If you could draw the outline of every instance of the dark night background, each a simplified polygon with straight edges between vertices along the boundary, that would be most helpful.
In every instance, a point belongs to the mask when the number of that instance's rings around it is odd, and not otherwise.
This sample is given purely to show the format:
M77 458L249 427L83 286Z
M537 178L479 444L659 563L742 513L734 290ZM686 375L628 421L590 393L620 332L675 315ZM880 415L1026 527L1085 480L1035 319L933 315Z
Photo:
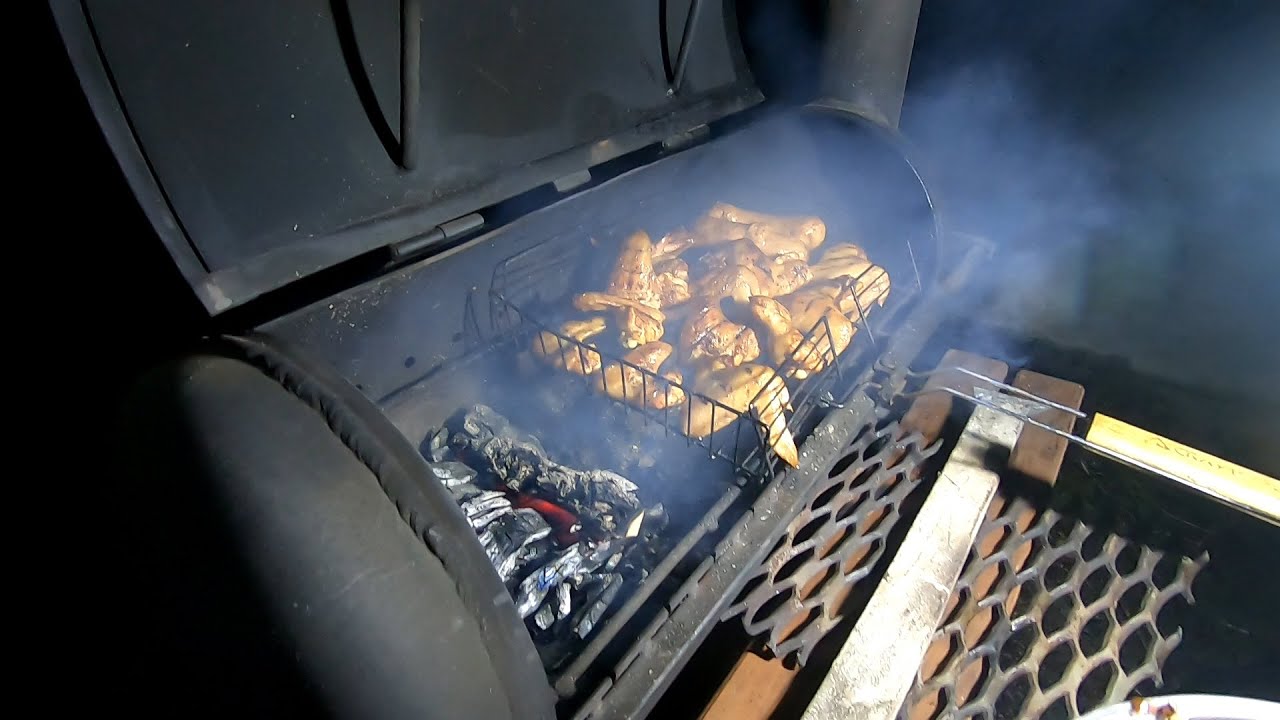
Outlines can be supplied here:
M1280 451L1274 437L1280 425L1280 283L1275 279L1280 249L1280 3L1182 0L1039 2L1011 0L924 0L902 127L922 153L953 227L994 239L1000 255L965 315L978 322L956 341L995 354L1047 358L1042 366L1083 382L1100 409L1117 408L1151 428L1274 476L1280 475ZM92 333L102 349L95 370L105 406L112 406L136 371L187 345L212 328L139 213L89 115L65 57L57 54L51 92L65 124L59 150L80 169L77 184L92 195L77 212L60 214L60 231L70 238L95 238L78 264L76 302L95 311ZM1235 692L1280 698L1280 622L1273 605L1280 586L1273 569L1280 534L1247 520L1223 520L1207 510L1195 533L1215 557L1197 587L1201 609L1169 667L1173 690ZM821 31L817 4L744 2L740 10L761 85L771 97L790 102L812 97ZM124 634L133 627L127 614L113 623ZM1198 502L1175 494L1170 502Z

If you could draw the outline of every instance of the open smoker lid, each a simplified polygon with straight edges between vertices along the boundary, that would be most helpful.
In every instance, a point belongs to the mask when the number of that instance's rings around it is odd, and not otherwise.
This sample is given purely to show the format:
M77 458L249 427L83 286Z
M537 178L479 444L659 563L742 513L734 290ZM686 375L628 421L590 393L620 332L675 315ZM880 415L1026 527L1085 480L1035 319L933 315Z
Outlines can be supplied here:
M182 273L210 312L217 313L370 250L423 237L450 220L745 108L761 99L746 68L731 3L671 2L423 2L419 0L309 0L301 2L161 3L138 0L54 1L55 16L86 95L135 194ZM416 31L401 16L422 18ZM409 52L402 73L402 43Z

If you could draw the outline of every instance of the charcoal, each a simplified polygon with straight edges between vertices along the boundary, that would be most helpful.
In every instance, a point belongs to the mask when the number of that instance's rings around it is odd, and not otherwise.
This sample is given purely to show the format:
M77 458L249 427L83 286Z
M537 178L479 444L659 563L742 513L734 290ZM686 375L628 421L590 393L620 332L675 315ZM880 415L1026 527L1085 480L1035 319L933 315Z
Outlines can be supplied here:
M579 517L587 528L600 534L615 535L622 531L624 525L641 508L636 486L626 478L606 470L577 470L552 461L537 438L518 431L503 417L485 405L477 405L462 415L450 443L469 457L473 456L511 489L547 498L565 507Z
M429 468L434 476L447 487L451 487L466 483L471 483L479 476L477 471L462 463L453 461L427 463Z
M451 455L451 451L448 445L449 433L447 429L442 427L429 435L426 443L426 454L429 461L438 463L448 460Z
M570 585L567 581L560 584L557 589L557 599L556 618L562 619L568 616L572 608L571 603L571 589Z
M548 630L557 619L555 608L550 604L546 604L537 611L534 616L534 622L541 630Z
M526 618L536 610L552 588L579 572L583 561L580 545L575 545L556 555L544 565L534 571L520 583L516 593L516 606L520 616Z
M622 575L612 573L603 576L602 580L581 607L574 621L574 630L578 637L584 639L593 631L609 607L617 597L623 583Z
M478 538L492 564L504 583L508 582L518 570L534 558L534 554L526 552L533 544L548 537L551 532L550 526L534 511L526 509L504 511L488 525Z

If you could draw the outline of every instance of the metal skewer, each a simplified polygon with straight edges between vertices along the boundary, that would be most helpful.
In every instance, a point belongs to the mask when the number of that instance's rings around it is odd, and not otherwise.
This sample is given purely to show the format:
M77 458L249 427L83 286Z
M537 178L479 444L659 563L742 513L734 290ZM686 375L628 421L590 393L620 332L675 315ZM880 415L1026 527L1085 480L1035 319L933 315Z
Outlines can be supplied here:
M1259 508L1218 492L1164 469L1112 449L1070 432L1064 431L1036 419L1031 415L1050 408L1061 410L1087 421L1093 420L1088 414L1049 400L1035 394L961 367L947 367L925 372L906 371L907 376L920 379L939 373L953 372L965 375L998 388L1032 403L1029 407L1026 402L1011 403L996 401L1004 395L974 385L973 395L945 385L935 386L903 394L906 399L936 392L943 392L976 405L994 410L1051 433L1096 454L1188 487L1227 506L1274 525L1280 526L1280 518L1266 512Z

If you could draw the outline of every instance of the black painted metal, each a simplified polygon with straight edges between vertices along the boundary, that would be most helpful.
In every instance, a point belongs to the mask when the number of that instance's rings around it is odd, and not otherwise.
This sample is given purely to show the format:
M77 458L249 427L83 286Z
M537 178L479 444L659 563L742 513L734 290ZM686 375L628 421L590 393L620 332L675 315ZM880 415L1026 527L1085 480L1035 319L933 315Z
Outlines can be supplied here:
M824 58L822 96L846 110L892 128L898 125L922 0L833 0L829 5L827 37Z
M739 42L732 3L707 4L687 31L678 92L672 92L654 36L655 6L641 3L574 3L360 2L341 0L286 3L160 3L143 0L54 0L55 17L91 105L139 201L208 311L218 313L369 251L427 233L436 226L759 103Z
M400 36L400 167L411 171L416 165L418 154L419 112L422 87L421 58L421 45L422 23L421 0L402 0L400 14L401 31Z

